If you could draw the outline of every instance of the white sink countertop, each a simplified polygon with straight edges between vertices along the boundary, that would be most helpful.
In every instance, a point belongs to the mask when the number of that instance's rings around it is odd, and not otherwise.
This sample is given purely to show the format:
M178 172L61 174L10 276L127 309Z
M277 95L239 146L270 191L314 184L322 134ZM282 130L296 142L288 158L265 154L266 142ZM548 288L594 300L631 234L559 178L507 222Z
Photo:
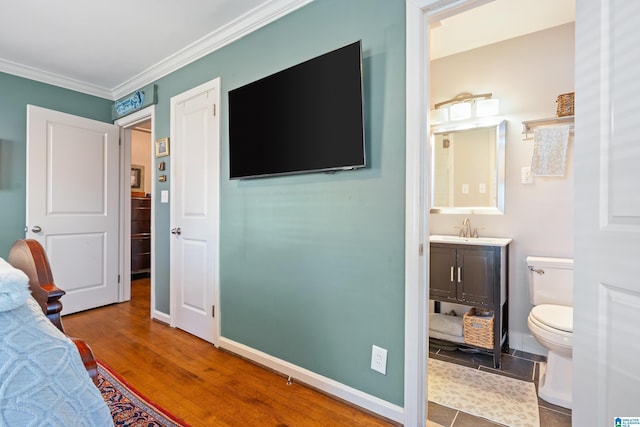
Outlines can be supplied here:
M507 245L512 242L511 238L483 237L472 238L468 238L451 235L429 235L429 242L440 243L445 243L460 244L471 245L494 246L498 246L503 247Z

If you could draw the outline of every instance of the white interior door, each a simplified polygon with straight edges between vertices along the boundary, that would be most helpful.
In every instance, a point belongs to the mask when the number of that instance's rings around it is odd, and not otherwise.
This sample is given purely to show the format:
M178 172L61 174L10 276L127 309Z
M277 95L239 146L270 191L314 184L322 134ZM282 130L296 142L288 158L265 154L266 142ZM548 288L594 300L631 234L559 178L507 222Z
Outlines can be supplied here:
M112 303L118 301L118 287L119 265L118 260L119 188L119 129L114 125L29 105L27 111L27 178L26 237L38 240L46 250L57 286L66 291L66 295L62 298L63 315Z
M216 344L219 333L219 321L213 316L218 294L219 234L219 114L220 82L219 78L171 98L171 109L171 219L171 324L205 340Z
M576 74L575 187L576 191L574 317L574 398L573 425L611 426L628 424L614 422L616 417L640 417L640 327L640 195L637 172L640 161L640 147L637 134L637 111L640 88L637 78L640 73L640 64L637 60L640 41L640 2L616 0L576 0Z

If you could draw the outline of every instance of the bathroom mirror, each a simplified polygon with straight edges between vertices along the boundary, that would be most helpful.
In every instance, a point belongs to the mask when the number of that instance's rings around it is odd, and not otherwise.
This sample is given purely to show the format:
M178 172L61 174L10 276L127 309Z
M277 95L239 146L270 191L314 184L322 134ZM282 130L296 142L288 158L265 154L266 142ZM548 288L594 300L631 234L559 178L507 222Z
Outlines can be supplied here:
M504 120L490 119L482 122L450 124L433 127L431 133L431 213L474 214L504 214L505 180L505 152L506 124Z

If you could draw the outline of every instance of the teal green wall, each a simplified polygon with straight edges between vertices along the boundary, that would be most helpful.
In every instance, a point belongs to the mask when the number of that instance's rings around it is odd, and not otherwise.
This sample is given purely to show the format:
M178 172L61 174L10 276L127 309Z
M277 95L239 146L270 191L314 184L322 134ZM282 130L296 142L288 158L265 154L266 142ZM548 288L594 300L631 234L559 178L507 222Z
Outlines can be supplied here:
M26 126L27 104L33 105L106 122L111 120L111 101L7 74L0 72L0 257L6 258L13 241L24 237L26 197Z
M170 98L216 77L222 77L220 275L222 336L236 341L401 406L403 402L404 337L405 75L405 5L403 0L319 0L157 81L159 98L156 113L156 137L169 136ZM367 168L334 174L315 174L237 181L229 181L227 91L357 40L362 40L364 71ZM156 276L156 304L159 311L169 312L169 278L163 269ZM388 349L388 368L386 377L369 369L372 344ZM168 233L157 233L156 266L166 270L169 256ZM157 230L169 229L169 205L156 203ZM158 190L170 188L168 182Z
M158 86L155 132L157 138L170 135L170 98L218 76L222 81L220 272L222 336L236 341L395 404L403 406L404 344L405 68L405 2L401 0L319 0L155 82ZM230 182L228 164L227 91L360 39L363 47L367 168L334 174L313 174ZM0 256L6 256L13 241L23 236L25 195L25 144L27 103L109 122L112 102L0 73ZM156 230L156 303L158 311L169 312L169 204L161 204L155 196ZM389 351L386 377L370 369L371 345L375 344ZM157 192L170 189L170 181L157 184Z

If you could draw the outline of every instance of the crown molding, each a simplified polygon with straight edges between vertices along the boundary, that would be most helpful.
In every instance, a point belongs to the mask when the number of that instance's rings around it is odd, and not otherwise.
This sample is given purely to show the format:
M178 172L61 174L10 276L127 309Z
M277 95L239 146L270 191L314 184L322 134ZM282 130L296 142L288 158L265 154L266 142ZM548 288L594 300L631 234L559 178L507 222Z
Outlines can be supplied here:
M107 99L112 99L112 90L84 82L46 71L20 64L0 58L0 72L14 75L28 79L68 89Z
M312 2L314 0L269 0L226 25L200 39L152 66L128 80L110 89L17 63L0 58L0 71L21 77L103 98L111 100L116 100L169 74L284 16Z
M171 73L195 61L288 14L312 2L314 0L274 0L262 4L221 28L207 35L188 46L147 69L141 73L113 88L111 92L113 99L118 99Z

